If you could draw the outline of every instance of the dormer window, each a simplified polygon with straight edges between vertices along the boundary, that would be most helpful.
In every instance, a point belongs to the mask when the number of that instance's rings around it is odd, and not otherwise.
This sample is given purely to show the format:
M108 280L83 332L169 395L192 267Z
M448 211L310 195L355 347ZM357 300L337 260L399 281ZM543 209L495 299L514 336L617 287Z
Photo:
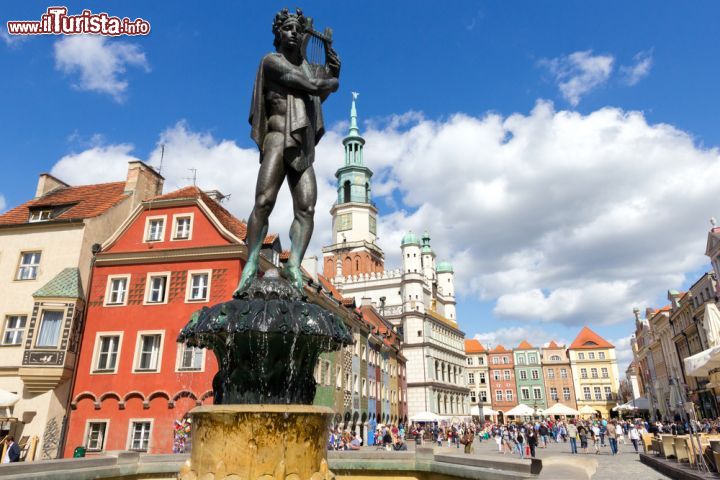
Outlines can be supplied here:
M173 234L173 240L187 240L191 238L192 215L184 215L182 216L175 216L174 218L175 222Z
M52 209L48 208L43 209L37 209L30 212L29 222L31 223L47 221L51 219L52 215Z

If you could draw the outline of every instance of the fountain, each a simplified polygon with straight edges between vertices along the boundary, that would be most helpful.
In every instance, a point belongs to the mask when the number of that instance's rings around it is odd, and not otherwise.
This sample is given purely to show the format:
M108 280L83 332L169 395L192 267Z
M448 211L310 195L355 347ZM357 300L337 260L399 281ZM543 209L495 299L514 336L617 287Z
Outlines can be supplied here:
M340 318L317 306L304 301L297 289L279 275L277 270L270 270L261 278L256 278L234 299L197 312L179 335L178 341L214 351L220 369L213 379L214 405L197 407L192 411L193 433L191 458L181 469L180 480L249 478L253 479L334 479L327 466L325 450L327 426L334 414L330 408L312 406L316 386L313 371L319 355L323 352L336 350L352 341L352 337Z

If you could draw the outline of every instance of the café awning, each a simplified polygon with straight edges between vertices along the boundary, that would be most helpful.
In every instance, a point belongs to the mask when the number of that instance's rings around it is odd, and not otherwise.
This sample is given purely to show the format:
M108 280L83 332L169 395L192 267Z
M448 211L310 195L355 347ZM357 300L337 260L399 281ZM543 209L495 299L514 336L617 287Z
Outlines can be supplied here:
M709 376L710 371L720 368L720 346L715 346L689 357L684 359L686 375L697 377L705 377Z

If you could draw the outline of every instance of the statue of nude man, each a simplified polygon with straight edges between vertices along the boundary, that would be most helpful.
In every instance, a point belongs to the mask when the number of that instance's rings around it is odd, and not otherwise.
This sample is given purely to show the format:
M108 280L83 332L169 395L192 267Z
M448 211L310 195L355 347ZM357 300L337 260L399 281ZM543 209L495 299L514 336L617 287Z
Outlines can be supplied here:
M286 8L276 15L273 25L275 52L263 57L256 77L250 114L251 136L259 147L261 164L256 184L255 205L249 218L247 231L248 259L235 295L239 295L257 275L259 254L268 230L268 220L283 182L287 178L293 201L294 218L290 230L291 247L290 256L285 268L285 275L296 288L303 291L303 282L300 265L309 243L314 225L314 211L317 198L317 185L313 166L315 146L324 132L321 104L339 85L340 61L332 48L326 51L325 75L315 75L302 55L301 46L307 20L299 9L296 14L290 14Z

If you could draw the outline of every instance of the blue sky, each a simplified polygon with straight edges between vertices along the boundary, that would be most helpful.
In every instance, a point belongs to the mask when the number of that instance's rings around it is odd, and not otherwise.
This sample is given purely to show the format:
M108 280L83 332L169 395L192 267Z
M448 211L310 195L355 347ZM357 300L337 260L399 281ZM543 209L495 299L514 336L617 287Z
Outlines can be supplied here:
M332 173L341 160L340 140L352 90L361 92L358 106L368 142L366 163L376 171L375 197L381 207L381 241L391 267L398 263L397 243L404 229L430 229L439 255L455 262L461 295L457 313L462 329L488 342L568 340L586 323L611 341L625 342L633 327L630 305L661 307L667 289L690 285L708 265L703 255L708 216L720 213L712 171L717 160L720 69L717 58L719 5L715 2L380 2L307 2L300 6L320 27L331 26L342 62L341 87L325 104L325 119L331 131L321 145L318 170L326 189L319 202L332 198ZM52 171L75 183L111 180L129 157L156 162L160 140L167 144L168 189L187 185L188 167L198 168L200 186L232 191L232 212L246 217L256 168L247 122L250 93L259 58L272 49L271 20L283 2L221 3L69 2L71 14L86 8L119 16L143 17L153 25L150 36L110 39L90 47L50 36L19 40L3 35L0 41L0 89L5 92L0 118L0 156L7 167L0 189L5 209L30 198L39 172ZM0 20L38 19L49 3L3 2ZM327 206L319 205L315 248L329 241ZM218 169L236 168L232 183ZM283 231L287 215L278 212L277 229ZM671 225L681 233L656 234Z

